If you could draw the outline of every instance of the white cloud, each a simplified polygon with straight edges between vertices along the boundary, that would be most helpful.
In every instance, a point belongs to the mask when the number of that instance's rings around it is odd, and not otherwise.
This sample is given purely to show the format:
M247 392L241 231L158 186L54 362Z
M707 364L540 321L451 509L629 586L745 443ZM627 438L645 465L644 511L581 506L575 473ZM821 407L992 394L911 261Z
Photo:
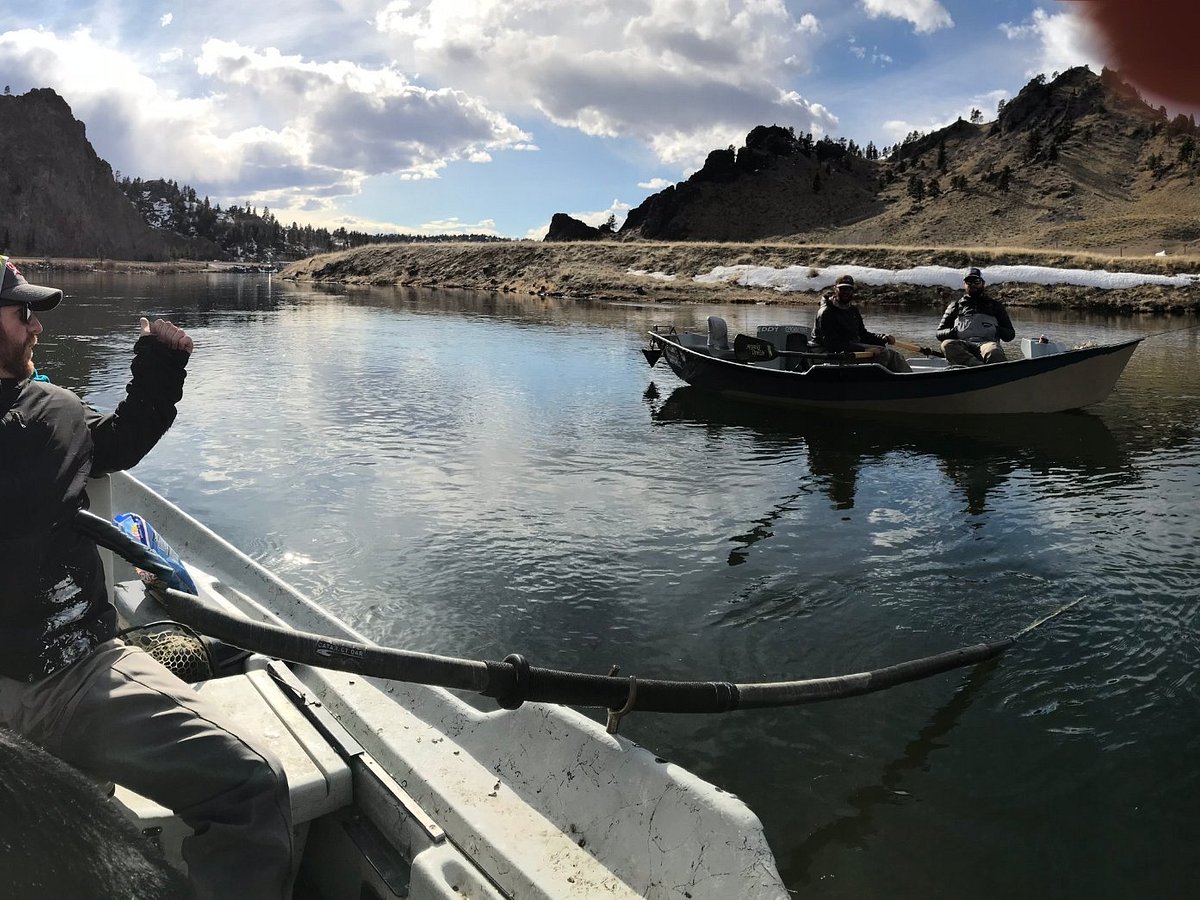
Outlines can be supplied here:
M593 227L598 227L608 221L611 215L614 221L614 229L620 229L628 212L632 208L630 204L614 199L609 207L601 211L573 212L566 214L571 217ZM525 238L529 240L543 240L549 229L549 221L526 231Z
M195 63L205 90L190 98L159 86L128 57L103 45L83 28L63 38L48 31L27 30L0 35L0 66L14 81L54 85L86 127L94 147L115 168L147 178L171 177L219 200L273 200L272 207L321 211L336 197L356 193L365 176L398 172L412 178L436 177L440 170L454 160L484 161L491 152L515 146L530 148L530 137L498 113L464 92L449 89L431 90L414 85L395 69L338 61L315 63L271 49L259 50L220 40L206 41Z
M173 13L166 13L160 17L159 23L161 27L165 28L171 24L173 20Z
M645 182L638 182L637 186L640 188L653 191L660 191L674 184L674 182L661 178L657 177Z
M943 116L931 118L922 122L916 122L896 119L883 122L882 130L894 141L899 141L914 131L926 134L936 131L949 125L960 119L969 121L972 109L979 109L985 122L995 119L998 101L1008 98L1008 92L1001 90L995 90L971 97L965 106L954 110Z
M795 69L808 67L814 55L810 42L821 25L813 15L793 18L782 0L616 0L584 7L535 0L394 0L375 17L378 29L392 40L396 54L433 81L455 85L500 108L541 113L555 124L595 136L624 137L646 142L664 163L697 167L712 147L741 142L749 129L764 122L779 122L807 132L836 124L825 109L784 88Z
M998 26L1010 40L1037 43L1038 50L1032 55L1035 61L1025 74L1031 76L1041 73L1049 74L1085 64L1098 73L1103 66L1097 37L1090 23L1083 17L1068 11L1056 14L1050 14L1038 7L1033 13L1029 22L1019 25L1007 23Z
M862 7L870 18L890 17L910 22L917 33L930 33L943 28L953 27L954 23L948 11L936 0L860 0Z
M492 219L483 219L476 223L465 223L455 217L442 220L436 220L424 223L419 228L422 234L496 234L496 222Z

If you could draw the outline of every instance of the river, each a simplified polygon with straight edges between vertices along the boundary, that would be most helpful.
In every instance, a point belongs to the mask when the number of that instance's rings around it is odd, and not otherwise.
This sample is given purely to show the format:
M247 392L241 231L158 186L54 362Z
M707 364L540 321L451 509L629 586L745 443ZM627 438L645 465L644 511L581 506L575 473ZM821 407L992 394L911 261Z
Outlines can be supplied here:
M682 385L664 366L649 370L638 350L649 325L726 316L732 333L768 323L810 322L813 308L608 305L509 295L299 287L257 275L63 275L68 300L48 314L37 359L42 371L106 409L121 398L138 315L166 316L187 327L197 343L177 424L137 470L138 476L372 639L404 648L484 660L520 651L535 665L666 678L765 681L860 671L1008 635L1070 600L1082 603L1025 638L998 661L865 697L805 707L712 717L633 714L621 733L743 798L762 820L788 887L812 897L1169 897L1189 890L1200 800L1199 682L1200 328L1160 334L1142 343L1110 399L1087 412L971 423L820 418L709 400ZM1189 325L1190 319L1107 317L1011 307L1018 336L1105 341ZM939 310L887 311L865 306L868 327L929 343Z

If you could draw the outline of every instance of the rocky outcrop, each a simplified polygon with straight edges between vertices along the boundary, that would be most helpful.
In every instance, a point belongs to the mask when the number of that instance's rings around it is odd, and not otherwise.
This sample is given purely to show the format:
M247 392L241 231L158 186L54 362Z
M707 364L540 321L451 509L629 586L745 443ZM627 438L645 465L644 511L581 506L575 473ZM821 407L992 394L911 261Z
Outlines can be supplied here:
M564 213L555 213L552 218L549 228L544 240L549 241L580 241L605 239L612 236L611 229L605 229L601 227L593 227Z
M744 146L713 149L694 175L647 198L629 214L617 236L626 240L727 241L797 239L844 244L1065 247L1127 255L1168 249L1171 253L1195 252L1200 246L1200 190L1200 132L1192 117L1149 105L1113 70L1096 73L1079 66L1048 78L1039 75L997 110L995 121L960 120L926 135L913 133L891 149L857 148L853 141L799 135L779 125L759 126L747 135Z
M165 260L183 254L186 238L150 229L116 185L110 165L98 157L87 138L84 125L75 119L66 101L51 89L34 89L23 95L0 95L0 198L0 252L28 256L103 257L122 259Z

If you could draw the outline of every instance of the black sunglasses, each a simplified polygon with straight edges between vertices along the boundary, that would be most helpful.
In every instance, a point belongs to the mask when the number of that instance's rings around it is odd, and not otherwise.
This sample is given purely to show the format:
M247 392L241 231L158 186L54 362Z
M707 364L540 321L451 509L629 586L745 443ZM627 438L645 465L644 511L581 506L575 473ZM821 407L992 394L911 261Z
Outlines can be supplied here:
M27 325L30 323L34 315L33 311L30 305L23 303L5 303L4 305L18 306L19 310L18 314L22 324Z

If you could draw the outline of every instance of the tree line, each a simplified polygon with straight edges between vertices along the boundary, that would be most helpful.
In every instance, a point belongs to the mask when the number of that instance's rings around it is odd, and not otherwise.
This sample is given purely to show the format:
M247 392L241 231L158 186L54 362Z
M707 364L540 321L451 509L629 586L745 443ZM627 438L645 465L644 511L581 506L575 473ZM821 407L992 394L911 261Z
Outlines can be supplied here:
M193 188L172 180L131 178L116 171L114 175L117 185L151 227L214 244L231 257L261 261L288 260L375 243L476 242L502 241L507 239L485 234L424 235L408 234L373 234L340 227L332 230L294 222L285 226L265 205L260 211L250 204L234 204L224 209L206 196L201 198Z

